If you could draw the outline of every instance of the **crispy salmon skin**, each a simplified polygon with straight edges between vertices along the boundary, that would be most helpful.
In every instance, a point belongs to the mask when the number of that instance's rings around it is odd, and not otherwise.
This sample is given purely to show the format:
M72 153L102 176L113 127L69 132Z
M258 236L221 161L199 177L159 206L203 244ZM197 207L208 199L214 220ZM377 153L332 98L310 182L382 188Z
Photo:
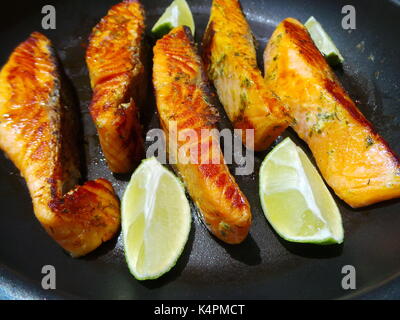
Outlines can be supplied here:
M341 85L322 55L316 47L304 26L297 20L289 18L281 22L273 34L264 53L265 69L265 79L268 86L275 94L279 96L289 109L289 112L295 120L293 127L300 137L307 142L325 179L339 197L353 207L363 207L380 201L400 197L400 174L399 159L360 111Z
M173 135L177 137L186 131L195 132L198 138L189 148L195 147L198 151L197 157L190 153L191 161L186 164L177 160L176 168L183 180L192 198L200 210L203 220L211 232L220 239L231 244L241 243L246 237L251 224L251 216L250 207L246 198L242 193L224 162L218 139L215 134L201 136L201 131L216 129L215 124L218 120L218 114L215 108L210 104L208 83L204 73L201 61L197 53L190 31L187 27L177 27L155 44L154 51L153 81L161 125L167 136ZM178 140L170 149L179 151L186 142Z
M86 55L86 59L89 71L93 94L92 102L89 108L94 122L97 128L102 149L111 171L118 173L130 172L140 161L143 155L143 142L142 131L138 116L139 107L143 104L147 88L145 64L145 47L143 42L145 25L145 15L141 4L136 0L126 0L112 7L108 13L92 31Z
M266 87L261 73L258 68L254 40L250 27L243 13L238 0L213 0L210 19L203 40L203 58L208 76L215 86L220 100L226 112L234 127L238 129L252 129L254 133L254 147L246 141L246 135L242 135L244 144L258 151L264 150L289 126L289 119L286 114L284 106L279 101Z
M82 186L74 187L80 178L78 151L76 143L76 120L72 111L72 106L64 91L50 41L41 33L33 33L27 40L17 47L0 73L0 146L20 171L26 181L33 203L35 215L51 237L73 256L77 257L84 255L98 247L101 243L110 239L119 228L120 220L119 203L109 182L103 179L88 182Z

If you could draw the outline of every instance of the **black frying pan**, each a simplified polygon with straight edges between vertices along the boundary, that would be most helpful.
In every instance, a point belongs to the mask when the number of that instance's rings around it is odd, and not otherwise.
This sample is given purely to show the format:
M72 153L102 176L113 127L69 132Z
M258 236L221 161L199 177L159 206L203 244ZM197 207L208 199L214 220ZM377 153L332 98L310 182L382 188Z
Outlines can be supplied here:
M34 217L30 200L25 183L13 165L0 153L0 298L100 298L123 299L228 298L343 298L358 296L369 298L400 298L400 280L391 281L400 274L400 201L394 200L354 211L336 197L344 221L345 241L342 246L321 247L288 243L277 236L264 218L258 198L258 175L236 178L251 203L254 221L250 236L242 245L228 246L210 236L198 219L194 219L191 235L186 248L176 267L168 274L156 281L138 282L131 276L125 263L120 238L113 240L83 259L72 259L47 235ZM400 51L398 32L400 28L400 3L396 1L366 1L268 0L264 1L242 0L242 5L258 41L260 54L275 26L285 17L292 16L304 22L310 15L314 15L330 34L346 59L344 66L336 71L351 96L358 101L361 110L389 143L396 153L400 154L400 119L398 115L400 100ZM88 179L103 177L111 179L120 197L129 177L112 175L106 166L99 147L98 140L87 110L91 94L84 58L85 46L91 29L116 1L107 0L27 1L10 2L2 11L0 23L0 63L4 64L11 51L34 30L42 31L53 41L79 99L84 131ZM208 19L210 2L205 0L189 0L197 26L197 40L201 37ZM41 9L44 4L54 4L57 10L57 29L48 31L41 30ZM143 0L148 16L147 24L150 28L171 0ZM341 8L347 4L355 5L357 29L351 32L341 29ZM57 291L44 291L41 287L41 270L44 265L53 265L56 269ZM357 273L356 290L342 290L342 267L346 265L354 265ZM144 127L148 129L159 126L152 101L143 112ZM308 148L289 130L284 134L290 136L310 154ZM262 160L266 152L256 156L256 173Z

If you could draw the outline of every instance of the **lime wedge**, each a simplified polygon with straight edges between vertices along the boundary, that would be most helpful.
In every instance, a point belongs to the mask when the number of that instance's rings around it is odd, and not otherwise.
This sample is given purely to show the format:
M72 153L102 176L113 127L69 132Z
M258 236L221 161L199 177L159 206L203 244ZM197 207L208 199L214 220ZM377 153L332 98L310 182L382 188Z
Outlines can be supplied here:
M317 47L320 51L325 57L328 62L331 66L335 66L339 64L343 63L344 59L330 37L325 31L320 24L312 15L305 24L305 26L309 32L312 39Z
M160 38L166 34L172 29L179 26L184 25L188 26L191 30L193 35L195 34L195 26L192 14L190 8L185 0L174 0L164 13L159 19L156 23L152 29L152 33L156 38Z
M191 226L191 216L189 203L186 197L183 185L173 174L160 164L154 157L143 162L134 173L122 199L122 230L125 255L128 266L133 276L139 280L157 279L170 270L176 263L184 248L188 238Z
M260 199L265 216L277 233L286 240L294 242L324 244L343 243L343 227L340 213L335 202L316 169L302 150L294 144L290 138L286 138L267 155L260 169Z

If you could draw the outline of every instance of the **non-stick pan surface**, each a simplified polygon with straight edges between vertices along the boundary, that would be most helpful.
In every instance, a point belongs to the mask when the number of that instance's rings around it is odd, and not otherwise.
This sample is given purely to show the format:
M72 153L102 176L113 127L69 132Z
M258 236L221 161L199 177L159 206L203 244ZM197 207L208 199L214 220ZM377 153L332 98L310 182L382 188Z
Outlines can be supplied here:
M24 181L10 161L0 154L0 296L11 298L105 298L118 299L235 298L342 298L357 296L381 298L400 298L400 280L394 280L400 272L400 201L394 200L354 211L335 196L343 217L346 239L342 246L321 247L287 243L276 235L263 216L258 197L258 168L266 153L256 154L255 174L236 178L251 204L254 220L250 235L242 245L228 246L218 241L208 233L198 219L194 219L191 235L186 248L176 267L167 275L156 281L138 282L130 274L125 262L120 237L102 246L93 253L82 259L72 259L49 237L34 217L30 198ZM400 59L399 31L400 27L400 3L395 1L366 1L268 0L262 1L242 0L242 5L262 51L274 28L283 19L289 16L304 21L313 14L329 33L346 59L343 68L336 71L349 93L359 104L361 110L389 143L396 153L400 154ZM113 176L107 168L101 152L95 130L87 110L91 92L85 60L85 48L91 29L115 2L110 0L26 1L12 1L2 9L0 24L0 63L4 64L12 50L34 30L43 32L53 41L68 76L73 84L80 106L84 134L86 179L102 177L109 178L121 197L129 176ZM197 27L197 40L200 40L209 16L210 2L205 0L190 0ZM53 4L57 11L57 30L41 30L41 9L44 4ZM151 27L170 0L143 0L148 16L147 25ZM56 270L56 291L44 291L41 287L43 265L53 265ZM356 10L356 30L342 30L342 6L352 4ZM145 130L159 126L151 92L149 102L142 111ZM356 270L356 290L344 290L341 285L344 265L353 265ZM309 151L293 131L289 130L284 134L290 136L311 155ZM220 109L224 119L222 125L228 126L224 112Z

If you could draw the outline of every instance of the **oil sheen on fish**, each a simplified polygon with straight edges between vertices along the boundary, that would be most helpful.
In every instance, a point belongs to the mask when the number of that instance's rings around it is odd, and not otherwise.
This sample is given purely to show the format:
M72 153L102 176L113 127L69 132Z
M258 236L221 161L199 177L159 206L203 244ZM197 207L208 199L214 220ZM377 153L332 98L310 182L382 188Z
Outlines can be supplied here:
M370 122L364 117L355 104L343 88L322 55L316 47L304 26L295 19L289 18L281 22L273 34L269 42L264 55L265 67L265 80L270 89L279 96L289 109L289 112L295 120L293 127L300 137L307 142L325 179L339 197L353 207L360 207L400 196L400 174L399 159L384 140L374 129Z
M88 182L82 186L75 186L80 176L78 150L76 142L77 121L72 110L72 106L59 75L58 65L49 40L41 33L33 33L28 39L17 47L0 73L0 147L14 163L25 179L32 199L35 215L50 236L74 257L82 256L98 247L101 243L110 239L118 230L120 223L119 203L109 182L103 179Z
M262 75L257 65L256 52L253 35L244 15L238 0L212 0L211 15L203 41L203 58L208 75L213 82L221 102L234 127L238 129L254 129L254 150L259 151L265 150L288 126L290 120L285 113L285 109L278 99L266 88ZM246 135L242 135L244 144L246 144ZM247 143L248 148L252 146Z
M93 90L93 98L89 108L98 133L102 149L110 169L116 173L125 173L131 171L139 162L143 155L143 140L138 111L144 100L147 88L145 69L145 52L143 39L145 26L144 22L145 18L143 8L137 0L126 0L110 8L108 13L93 30L87 51L86 58Z
M219 120L217 110L210 104L210 88L202 66L201 59L198 55L189 28L185 27L177 27L155 44L154 51L153 83L155 88L157 104L161 124L167 136L167 142L171 135L178 137L185 132L194 132L199 139L189 142L171 139L170 150L181 151L184 145L191 150L196 149L198 153L190 153L190 162L186 164L178 158L176 168L183 180L192 198L200 210L203 220L211 232L220 239L231 244L241 243L246 237L251 224L251 214L249 204L236 183L225 163L216 134L201 135L202 130L209 130L216 129L215 123Z

